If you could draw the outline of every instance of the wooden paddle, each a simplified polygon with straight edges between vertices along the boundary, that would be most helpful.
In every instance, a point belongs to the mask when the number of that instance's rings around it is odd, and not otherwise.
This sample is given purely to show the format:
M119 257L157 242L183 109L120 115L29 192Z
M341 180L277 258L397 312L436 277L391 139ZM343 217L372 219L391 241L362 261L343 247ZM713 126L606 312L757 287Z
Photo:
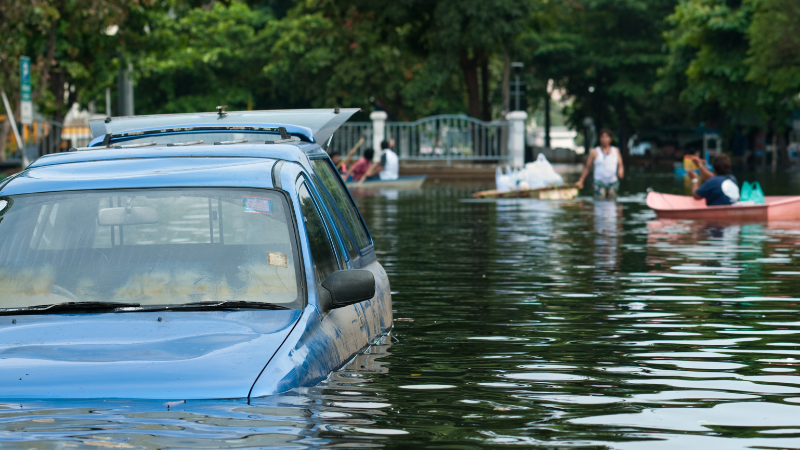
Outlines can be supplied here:
M349 162L352 156L359 147L365 142L365 138L363 136L347 154L346 157L339 162L336 167L337 169L341 169L341 167Z
M377 162L373 162L369 169L364 174L357 184L356 187L360 187L363 182L367 179L367 175L376 167L380 164L380 161L375 161Z

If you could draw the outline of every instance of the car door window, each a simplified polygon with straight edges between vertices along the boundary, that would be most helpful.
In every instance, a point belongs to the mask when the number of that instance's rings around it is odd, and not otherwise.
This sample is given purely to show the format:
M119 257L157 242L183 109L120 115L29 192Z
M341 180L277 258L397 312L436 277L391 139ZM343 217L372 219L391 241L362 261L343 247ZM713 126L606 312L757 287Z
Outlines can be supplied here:
M298 195L310 246L311 256L312 258L317 282L320 283L326 279L328 275L339 269L339 265L323 222L319 212L304 182L298 190Z
M338 230L350 259L358 257L359 253L348 233L345 231L346 229L341 221L340 216L336 213L336 209L331 202L328 196L324 194L324 191L320 189L318 184L316 184L319 192L323 192L321 196L322 200L327 210L331 212L331 216L334 222L333 227Z
M372 244L371 238L358 210L341 179L332 165L329 159L316 159L311 161L313 168L324 186L330 194L334 203L335 203L342 215L345 223L352 234L359 248L364 249Z

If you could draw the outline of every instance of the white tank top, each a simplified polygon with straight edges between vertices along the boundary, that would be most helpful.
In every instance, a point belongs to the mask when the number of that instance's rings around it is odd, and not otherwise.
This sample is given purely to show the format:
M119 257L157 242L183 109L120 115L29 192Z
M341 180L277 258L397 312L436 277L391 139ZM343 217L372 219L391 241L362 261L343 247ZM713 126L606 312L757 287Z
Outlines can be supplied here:
M606 155L600 147L595 147L596 155L594 162L594 180L604 183L612 183L618 181L617 172L619 157L619 150L615 147L612 146L610 154Z
M399 159L396 153L391 150L387 149L383 151L383 154L381 155L386 157L386 161L383 170L379 174L379 178L382 180L395 180L399 178Z

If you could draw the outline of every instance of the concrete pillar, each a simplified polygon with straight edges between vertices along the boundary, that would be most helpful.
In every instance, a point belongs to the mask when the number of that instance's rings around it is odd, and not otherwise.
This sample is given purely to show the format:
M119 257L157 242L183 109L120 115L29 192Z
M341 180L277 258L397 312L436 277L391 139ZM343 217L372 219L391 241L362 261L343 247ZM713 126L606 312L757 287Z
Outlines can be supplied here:
M118 76L118 116L132 116L135 114L134 107L134 92L132 76L133 68L132 63L128 63L127 69L120 68Z
M375 111L370 114L370 118L373 124L373 147L375 152L374 159L376 161L380 160L380 144L385 138L385 127L388 116L386 112L382 111Z
M508 154L509 162L512 167L520 167L524 166L525 138L525 123L528 116L525 111L512 111L505 116L509 123Z

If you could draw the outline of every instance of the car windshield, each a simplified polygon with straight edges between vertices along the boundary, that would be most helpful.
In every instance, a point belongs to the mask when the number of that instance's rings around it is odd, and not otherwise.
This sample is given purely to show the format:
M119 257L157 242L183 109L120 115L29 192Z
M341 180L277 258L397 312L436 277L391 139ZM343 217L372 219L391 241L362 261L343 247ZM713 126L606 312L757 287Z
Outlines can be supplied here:
M193 188L189 189L145 189L31 194L0 197L0 305L0 309L21 308L72 302L110 302L136 305L181 305L208 302L258 302L299 309L302 305L294 227L284 196L273 191L250 189Z

